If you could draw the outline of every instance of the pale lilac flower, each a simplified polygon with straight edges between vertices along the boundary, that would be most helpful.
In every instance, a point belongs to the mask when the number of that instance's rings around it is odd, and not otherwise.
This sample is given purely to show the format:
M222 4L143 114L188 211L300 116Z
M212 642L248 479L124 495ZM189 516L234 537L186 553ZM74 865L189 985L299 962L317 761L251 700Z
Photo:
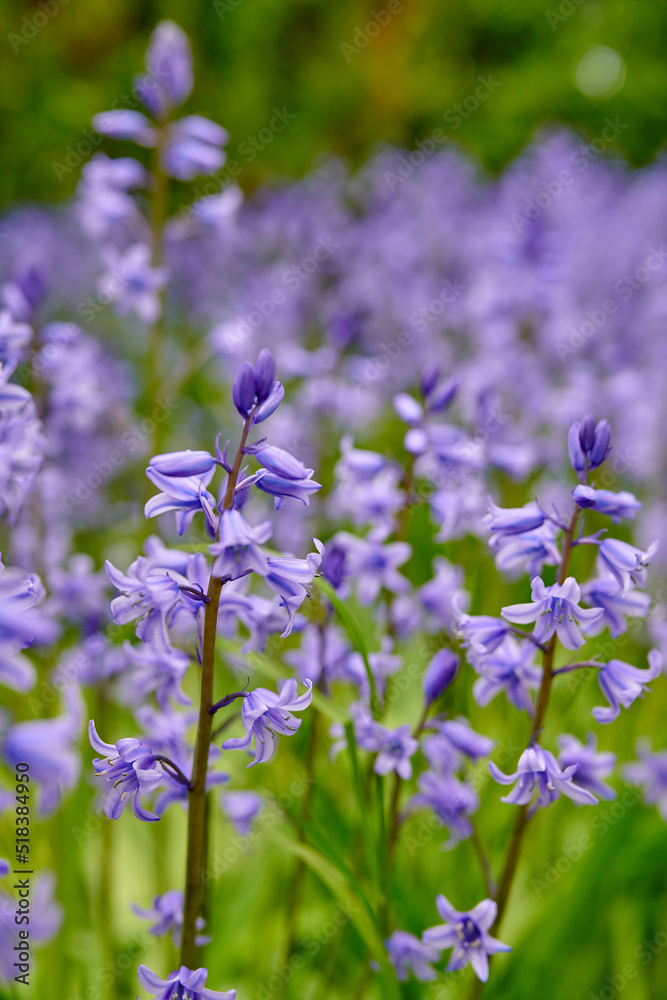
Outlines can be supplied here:
M151 909L140 908L136 903L131 905L132 911L138 916L144 919L154 921L149 933L158 937L169 933L176 948L180 946L183 921L184 895L181 890L169 890L164 893L155 897ZM195 939L197 945L202 946L210 941L211 938L198 934ZM199 916L196 921L196 928L199 932L205 927L205 920Z
M429 963L437 962L440 957L440 949L436 946L423 943L415 935L399 930L394 933L385 943L390 960L395 970L397 980L404 983L411 972L419 982L428 982L436 979L436 972Z
M365 538L359 538L346 532L338 532L333 541L344 550L346 558L346 574L356 580L358 597L361 603L366 605L374 602L383 588L394 593L406 593L409 589L409 581L398 572L398 567L407 561L413 552L409 543L401 542L385 543L383 539L371 534Z
M530 691L539 687L541 680L541 668L535 664L535 647L532 643L520 642L514 636L506 635L500 645L491 652L472 650L470 660L473 667L480 676L473 686L473 696L479 705L484 706L503 691L508 699L519 710L532 711L533 704Z
M224 811L240 835L246 838L252 830L254 822L264 805L262 797L253 791L232 791L222 795L220 800Z
M488 934L496 918L497 905L492 899L486 899L477 904L471 911L460 912L454 909L444 895L439 895L436 899L437 910L445 923L428 929L423 933L423 941L427 944L443 949L452 948L451 958L447 966L447 972L463 968L470 963L476 975L483 983L488 980L488 956L500 952L510 952L511 948Z
M164 980L160 978L145 965L139 965L137 974L142 987L150 994L160 1000L235 1000L237 991L233 989L225 992L216 991L206 988L207 969L202 967L194 971L189 970L184 966L173 972Z
M605 724L613 722L620 714L621 707L630 708L634 701L649 690L646 685L661 674L663 662L662 656L657 649L652 649L648 654L649 668L640 669L615 658L602 666L598 672L598 681L603 694L609 703L609 707L593 707L592 714L597 722Z
M508 621L519 624L526 624L536 622L532 637L539 642L550 639L555 632L565 648L573 650L579 648L585 641L579 629L579 622L586 624L595 621L603 615L602 608L584 609L579 606L581 591L574 577L568 577L562 585L557 584L547 587L539 576L531 580L533 603L513 605L501 609L502 616Z
M143 795L152 793L163 782L164 772L157 761L152 748L135 738L124 738L113 744L106 744L98 737L93 720L89 724L89 739L93 748L104 756L92 760L96 775L104 776L112 785L105 803L105 814L110 819L119 819L126 806L131 802L134 815L139 819L145 821L157 821L160 817L146 809L141 800Z
M582 630L587 637L600 634L607 627L612 638L618 638L627 628L626 617L644 618L649 614L651 599L647 593L634 589L624 590L616 575L610 573L593 579L582 586L582 601L593 607L602 608L603 614L599 619L583 626Z
M644 587L646 580L646 568L658 547L657 542L653 542L646 551L641 550L630 544L617 539L606 539L601 542L598 551L598 557L604 569L612 573L622 586L624 595L629 590L632 583Z
M458 629L464 639L464 645L474 651L491 652L498 647L512 630L510 626L501 618L485 615L471 616L473 615L464 614L459 617Z
M501 508L494 503L491 497L489 497L489 511L482 520L492 532L501 535L513 535L537 529L544 523L545 519L544 513L536 502L532 501L520 508Z
M30 944L45 944L58 934L63 921L64 909L55 897L56 876L51 870L44 870L36 876L32 888L30 915ZM17 930L26 928L17 927L15 920L17 913L17 901L14 895L0 891L0 980L13 984L17 971L14 964L17 960Z
M471 836L472 826L469 817L479 808L479 798L474 788L467 783L459 781L452 773L430 770L422 773L418 779L418 793L413 796L409 803L409 809L430 808L439 821L448 829L451 838L441 846L445 850L450 850L463 840Z
M166 281L167 273L166 268L156 268L151 265L151 248L145 243L135 243L122 252L111 246L104 247L104 257L107 269L100 279L98 285L98 295L108 301L115 301L119 314L135 313L144 324L153 325L160 316L161 308L159 293Z
M551 752L536 745L528 747L521 755L516 772L508 776L491 760L488 765L491 776L499 783L508 785L516 782L515 787L507 796L501 797L501 801L510 804L525 805L530 802L536 789L538 793L534 808L547 806L564 794L578 804L596 804L598 800L588 790L573 783L579 764L574 764L562 769Z
M384 731L379 741L378 752L374 765L374 772L380 775L385 775L393 771L404 780L409 780L412 775L412 767L411 758L418 749L418 742L411 734L411 726L406 724L392 730L381 727Z
M592 733L588 733L586 744L582 744L576 737L568 734L559 735L558 740L560 751L558 758L560 766L564 769L572 765L578 765L576 776L577 785L588 790L599 798L610 800L616 798L616 792L612 787L604 783L603 779L613 774L617 756L612 752L597 752L597 739Z
M273 529L272 523L267 520L252 528L247 522L241 512L235 509L223 509L220 517L217 540L210 546L210 553L214 557L213 572L215 576L226 581L234 580L253 572L265 576L268 572L268 559L261 546L267 542L271 536Z
M571 492L576 504L585 509L593 509L600 513L610 516L615 523L619 523L623 518L634 519L635 515L643 506L632 493L626 492L615 493L608 490L599 490L580 484Z
M243 700L242 715L242 723L246 732L245 737L228 739L223 744L223 750L249 750L253 739L255 743L255 753L253 761L248 766L269 761L275 752L277 734L292 736L301 725L301 720L294 717L292 713L296 711L302 711L310 705L312 698L312 681L306 680L307 692L299 697L297 693L297 682L291 678L283 684L279 695L265 688L258 688L247 694Z
M667 751L652 752L650 744L646 741L640 741L637 745L637 753L640 760L624 766L624 774L626 779L634 784L644 787L644 802L648 805L656 805L663 820L667 823Z
M294 625L296 612L309 594L308 587L312 583L321 563L324 547L316 537L313 541L317 552L309 553L305 560L286 556L267 556L267 570L262 574L266 584L278 595L288 614L288 623L281 637L289 636Z

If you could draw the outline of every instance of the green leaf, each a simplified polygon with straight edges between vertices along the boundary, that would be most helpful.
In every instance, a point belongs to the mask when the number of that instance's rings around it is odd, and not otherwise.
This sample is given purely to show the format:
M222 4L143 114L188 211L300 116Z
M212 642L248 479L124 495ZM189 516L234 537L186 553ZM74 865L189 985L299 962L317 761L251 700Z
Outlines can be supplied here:
M369 684L371 708L374 718L380 718L380 709L374 675L370 665L367 646L361 626L346 604L339 598L334 589L323 577L317 577L313 583L322 591L334 608L355 650L361 655L366 671Z

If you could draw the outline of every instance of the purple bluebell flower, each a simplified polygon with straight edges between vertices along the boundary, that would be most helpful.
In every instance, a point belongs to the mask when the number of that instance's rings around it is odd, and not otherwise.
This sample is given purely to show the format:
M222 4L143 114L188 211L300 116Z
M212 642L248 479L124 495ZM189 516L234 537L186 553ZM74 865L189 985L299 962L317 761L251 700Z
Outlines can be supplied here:
M464 755L474 762L489 755L492 751L495 744L493 740L474 731L465 717L442 721L438 727L438 737L448 742L454 751Z
M437 652L429 663L422 679L422 688L426 704L430 705L439 698L454 680L459 666L459 657L450 649L446 647Z
M593 579L582 586L582 601L593 607L602 608L603 614L599 619L584 626L583 630L586 636L594 636L608 628L612 638L616 638L626 631L627 627L626 617L635 617L642 618L648 616L651 601L649 595L644 592L632 589L624 592L621 583L616 576L610 573Z
M40 267L30 266L25 269L19 269L0 289L3 301L9 312L18 322L29 323L32 319L34 313L46 296L48 288L48 281L45 273Z
M560 751L558 758L559 765L563 769L573 765L578 765L576 776L577 785L586 789L599 798L610 800L616 798L616 792L612 787L604 783L603 779L609 776L613 773L616 761L616 754L609 752L597 752L597 739L592 733L588 733L586 744L582 744L577 738L569 734L560 734L558 740Z
M253 791L232 791L222 795L220 800L224 811L239 834L245 837L251 832L254 823L264 804L262 797Z
M397 568L408 560L413 552L409 543L401 542L385 543L383 537L378 537L371 532L366 538L359 538L346 532L339 532L334 538L334 542L344 550L346 558L346 571L349 576L355 579L360 602L365 605L374 603L383 588L397 594L408 592L410 586L408 580L398 572Z
M469 606L469 595L464 586L464 574L461 566L453 566L445 557L437 556L433 561L433 572L430 580L417 590L416 597L427 618L424 625L428 632L436 632L443 629L449 632L455 632L461 613Z
M149 120L142 112L123 108L115 110L104 111L95 115L92 120L93 127L102 134L115 139L132 141L143 147L154 147L157 140L157 134Z
M315 470L306 468L304 464L289 452L281 448L269 444L263 441L245 448L245 452L254 456L265 469L279 477L291 480L300 480L310 478Z
M244 362L238 370L233 383L232 394L234 403L240 415L246 418L253 412L253 424L259 424L270 416L280 404L284 396L284 389L281 383L275 379L269 384L269 377L275 374L275 363L270 352L264 348L259 355L254 367L248 362Z
M592 416L588 413L582 421L572 424L568 433L568 448L571 465L580 476L588 470L598 468L606 459L611 449L611 429L607 420L601 420L596 426Z
M442 949L453 948L447 971L461 969L470 964L478 978L485 983L488 978L488 956L496 953L512 951L509 946L492 937L488 932L495 920L498 906L492 899L485 899L479 903L470 911L456 911L444 895L439 895L436 899L437 910L445 923L426 930L422 936L425 943Z
M316 537L313 541L317 552L309 553L304 560L287 556L267 556L268 569L262 574L265 582L279 597L288 614L288 623L281 637L287 637L291 632L294 625L296 612L309 594L308 588L312 583L321 563L324 550L322 543Z
M89 740L93 748L104 756L92 760L96 775L103 775L112 785L105 803L105 814L110 819L118 819L130 801L134 814L138 819L145 821L157 821L160 817L145 808L141 800L143 795L152 793L163 781L164 773L151 748L136 738L124 738L113 744L106 744L98 737L93 720L89 724Z
M436 979L436 972L430 963L437 962L441 954L440 949L433 945L425 944L414 935L404 931L399 930L394 932L390 938L385 941L388 954L395 971L397 980L402 983L407 980L411 972L419 982L428 982Z
M540 574L544 565L560 565L561 556L556 539L560 529L550 521L546 521L543 525L535 530L514 534L494 534L489 541L490 548L494 551L496 565L500 571L512 577L525 573L529 574L531 578Z
M214 463L200 474L179 475L174 472L164 473L160 466L175 466L180 462L184 466L191 463L186 459L180 459L181 452L174 456L161 455L156 457L159 462L155 466L152 459L146 471L147 477L161 492L146 502L145 509L145 517L150 518L169 511L176 511L177 530L181 536L190 525L196 513L202 511L205 516L207 528L211 534L215 533L217 522L213 512L216 505L215 497L206 489L215 473Z
M417 425L423 420L424 414L423 406L412 396L407 393L399 393L394 398L393 403L394 409L401 420L409 425Z
M537 529L544 523L545 515L537 503L532 501L520 508L502 508L496 505L489 496L489 511L483 520L493 533L501 535L513 535Z
M122 252L111 246L106 246L103 254L107 269L98 282L98 293L108 301L114 301L120 315L135 313L143 323L150 326L156 322L161 312L159 293L168 278L166 268L153 267L151 263L151 248L145 243L135 243Z
M0 737L0 756L12 767L21 762L29 762L31 778L39 785L40 792L38 806L40 814L49 815L58 807L64 793L75 787L79 778L81 766L80 756L76 749L83 716L83 702L78 688L71 683L64 688L62 694L65 710L61 715L45 719L37 719L17 723L6 730Z
M280 509L284 500L290 498L298 500L305 505L309 505L310 494L317 492L321 489L321 484L311 478L313 469L305 479L295 479L278 475L273 472L267 472L257 479L256 485L259 490L274 497L276 509Z
M458 628L464 639L464 646L483 652L491 652L498 648L505 638L513 629L501 618L485 615L471 616L473 615L464 614L459 617Z
M190 94L194 84L191 49L187 35L174 21L164 20L159 23L153 31L145 62L146 68L151 77L164 91L171 105L180 106Z
M144 701L149 693L154 693L158 704L163 708L172 699L177 703L184 706L191 704L191 700L182 689L181 684L190 666L190 658L184 651L171 646L165 647L160 643L142 644L137 647L126 641L123 648L127 663L130 667L126 677L124 690L127 697L130 690L135 700Z
M264 688L258 688L252 691L243 699L242 716L242 723L246 732L245 737L228 739L223 744L223 750L249 750L253 739L255 743L255 753L253 761L248 766L269 761L275 752L277 734L292 736L301 725L301 720L294 717L291 713L305 710L312 702L312 683L309 679L305 682L308 689L305 694L298 696L297 683L293 678L284 683L279 694Z
M466 782L462 782L450 772L429 770L422 773L417 780L418 791L409 802L409 809L427 808L432 810L439 821L448 829L450 839L442 845L443 850L451 850L460 842L470 837L472 833L470 817L479 807L479 798L474 788Z
M352 652L349 641L337 627L330 624L324 628L308 623L301 633L300 648L286 652L284 659L295 671L299 680L304 681L307 676L316 684L322 682L326 685L336 680L349 680L350 674L348 662Z
M598 551L598 557L603 568L613 574L622 586L624 595L629 590L632 583L644 587L646 580L646 568L658 547L658 542L653 542L646 551L637 548L629 543L616 539L607 538L601 542Z
M237 992L235 989L223 992L216 991L206 988L207 969L203 967L193 971L183 966L173 972L164 981L145 965L139 965L137 974L142 987L157 1000L235 1000Z
M662 654L656 649L652 649L648 654L648 669L640 669L615 658L602 666L598 672L598 681L603 694L609 703L609 707L593 707L592 714L597 722L604 724L612 723L620 714L621 707L630 708L634 701L649 690L646 685L660 675L663 663Z
M188 449L183 451L169 453L153 456L150 461L150 466L152 470L166 477L185 478L194 476L200 478L215 470L215 460L209 452L203 450L193 451ZM206 484L210 483L210 478Z
M374 764L374 772L380 775L385 775L393 771L404 780L409 780L412 775L412 767L411 758L418 749L418 741L412 736L410 725L406 724L392 730L381 727L384 731L379 738L378 754Z
M603 615L602 608L584 609L579 606L581 591L574 577L568 577L562 585L557 584L547 587L540 577L535 577L531 582L533 603L509 606L501 609L502 616L508 621L519 624L536 623L532 636L539 642L550 639L555 632L565 648L573 650L583 645L585 641L579 629L579 622L587 624L595 621Z
M41 580L35 575L29 576L18 570L5 567L0 558L0 682L18 691L27 692L32 688L36 677L33 665L21 651L34 643L41 644L51 643L57 638L59 630L58 625L44 609L37 610L45 595Z
M200 175L208 175L216 172L225 164L226 155L221 148L228 142L228 132L216 123L199 115L192 115L180 119L169 126L167 139L161 151L161 160L166 173L170 176L182 181L189 181Z
M644 802L648 805L656 805L663 820L667 823L667 751L652 752L650 744L646 741L639 741L636 748L639 760L624 766L624 776L629 782L644 787Z
M260 547L271 538L273 527L270 521L265 521L253 528L249 525L240 511L233 509L225 509L221 512L217 540L210 546L210 553L214 557L213 572L215 576L224 580L234 580L252 572L265 576L269 572L267 557Z
M607 490L598 490L580 483L572 492L572 496L578 506L584 509L593 509L600 513L610 516L615 523L619 523L623 518L634 519L635 515L642 507L641 502L632 494L626 491L618 493Z
M169 890L164 893L155 897L151 909L146 909L132 903L131 909L138 917L154 922L149 931L152 935L159 937L169 933L176 948L180 946L183 922L184 895L181 890ZM203 946L211 939L200 934L196 938L197 946ZM205 925L203 918L199 917L196 922L196 929L202 931Z
M501 771L493 761L488 762L489 771L494 780L502 784L508 785L516 782L515 786L507 796L501 797L501 801L510 804L525 805L530 802L536 789L538 794L533 808L546 807L563 794L578 804L596 804L598 800L586 789L573 783L573 779L578 769L578 763L562 769L551 752L536 745L527 748L520 756L516 772L508 776Z
M472 650L470 660L473 667L480 676L473 686L473 696L479 705L484 706L503 691L508 699L517 709L532 712L533 705L530 691L538 688L541 681L541 668L535 664L535 646L531 643L521 642L512 636L505 636L501 644L491 652Z
M30 344L33 334L32 328L27 323L21 322L14 318L8 309L1 309L0 314L0 362L13 362L22 358L26 347Z
M453 377L435 386L428 393L424 393L426 400L426 406L428 414L438 414L444 412L451 404L457 396L461 383L460 378Z

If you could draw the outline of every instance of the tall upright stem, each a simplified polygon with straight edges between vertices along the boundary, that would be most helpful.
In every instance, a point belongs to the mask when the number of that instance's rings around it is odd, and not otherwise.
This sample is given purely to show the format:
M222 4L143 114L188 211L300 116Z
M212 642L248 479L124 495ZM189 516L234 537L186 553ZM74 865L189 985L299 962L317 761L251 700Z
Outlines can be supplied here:
M198 950L195 941L197 920L202 911L207 838L207 801L206 784L213 720L212 712L216 636L220 598L224 581L211 573L207 593L208 601L205 606L204 630L202 644L201 686L198 723L188 808L186 872L183 924L180 964L192 969L196 968ZM252 425L253 413L246 419L232 469L229 475L222 510L231 509L248 434Z
M497 915L491 930L494 934L498 932L507 906L521 852L523 839L527 828L528 816L528 805L523 805L518 810L500 878L497 896ZM553 680L553 666L557 637L555 632L546 646L543 656L543 674L531 731L530 743L538 742L546 714ZM581 511L577 506L574 512L565 536L560 569L557 579L559 585L563 584L568 574L574 539L574 535ZM484 985L480 980L476 980L470 994L470 1000L474 1000L480 996Z
M209 710L213 704L213 691L215 642L219 604L223 581L211 574L207 595L209 599L205 609L204 633L202 647L202 667L200 705L193 769L191 780L192 786L189 796L185 896L180 964L192 969L196 968L197 948L195 944L196 924L202 906L204 865L206 837L206 783L213 717Z

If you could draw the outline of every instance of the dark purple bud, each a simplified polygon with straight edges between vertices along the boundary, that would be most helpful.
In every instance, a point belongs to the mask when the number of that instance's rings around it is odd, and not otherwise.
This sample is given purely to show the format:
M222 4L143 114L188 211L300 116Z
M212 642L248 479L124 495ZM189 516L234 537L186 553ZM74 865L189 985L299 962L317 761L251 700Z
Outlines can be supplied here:
M323 576L330 584L334 589L338 589L341 585L345 577L345 551L340 547L334 544L326 547L321 566L321 571Z
M580 440L580 423L576 422L571 425L568 434L568 451L571 464L575 472L580 473L586 469L586 457L581 447Z
M450 406L457 394L460 386L460 379L453 377L436 388L428 402L428 408L431 413L439 413L443 412Z
M580 446L584 453L588 453L593 446L595 438L595 422L593 417L590 413L585 415L580 425L579 434Z
M266 399L258 408L255 414L254 423L257 424L262 422L272 415L284 398L285 392L283 385L278 381L274 381L270 391Z
M267 399L275 380L276 371L275 362L271 353L268 349L263 349L259 354L254 369L255 385L255 389L258 402L261 403Z
M439 367L433 362L429 362L424 368L421 376L420 385L422 395L426 400L436 387L439 377Z
M596 505L596 490L586 485L580 484L574 489L573 489L571 494L576 503L580 508L584 509L592 507Z
M253 407L255 399L255 377L253 369L249 362L245 362L239 369L237 373L234 381L232 393L234 403L241 416L247 417Z
M590 451L589 457L590 463L592 468L596 468L602 464L608 456L611 449L611 426L607 420L603 418L598 424L595 433L595 439Z
M423 677L422 686L426 702L429 706L442 694L455 678L459 664L459 659L451 649L445 647L437 652L430 662Z

